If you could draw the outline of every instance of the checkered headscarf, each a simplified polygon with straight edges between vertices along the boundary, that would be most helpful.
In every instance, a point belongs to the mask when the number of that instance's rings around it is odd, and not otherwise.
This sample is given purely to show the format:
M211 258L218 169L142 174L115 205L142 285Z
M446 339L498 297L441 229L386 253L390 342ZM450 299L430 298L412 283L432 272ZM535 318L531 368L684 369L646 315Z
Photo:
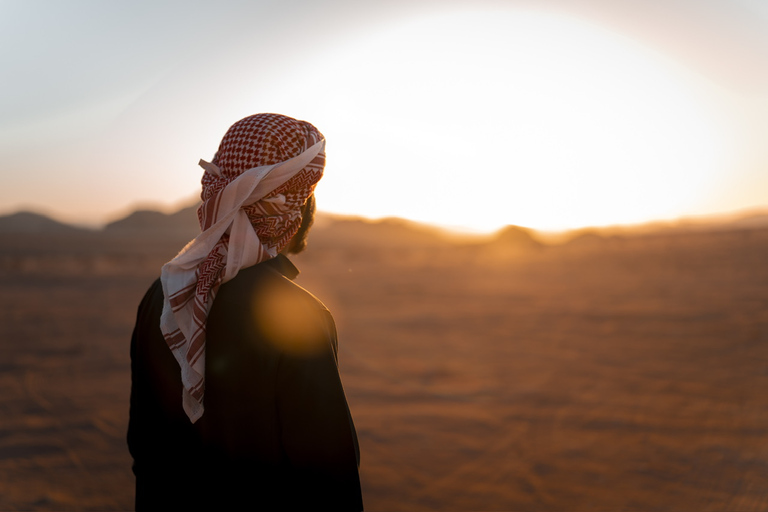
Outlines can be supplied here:
M239 270L274 257L289 243L301 225L301 209L322 175L325 163L324 138L314 125L276 114L259 114L239 120L226 133L212 162L199 162L205 170L202 180L202 204L197 211L202 233L185 247L179 255L164 266L161 277L165 300L160 329L180 366L184 388L183 406L191 421L195 422L203 413L205 361L205 333L207 316L219 286L235 277Z

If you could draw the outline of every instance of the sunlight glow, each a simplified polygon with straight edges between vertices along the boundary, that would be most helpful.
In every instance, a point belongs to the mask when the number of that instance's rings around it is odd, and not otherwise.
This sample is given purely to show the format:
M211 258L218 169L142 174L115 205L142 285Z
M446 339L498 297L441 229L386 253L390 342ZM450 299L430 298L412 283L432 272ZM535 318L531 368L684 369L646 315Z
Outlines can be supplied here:
M322 60L302 69L295 86L272 90L274 109L313 121L328 137L328 173L317 190L321 209L375 217L390 216L487 231L510 223L544 229L637 222L682 214L715 184L729 157L726 128L719 125L699 91L697 79L630 39L578 19L532 11L505 10L456 12L414 19L329 50Z

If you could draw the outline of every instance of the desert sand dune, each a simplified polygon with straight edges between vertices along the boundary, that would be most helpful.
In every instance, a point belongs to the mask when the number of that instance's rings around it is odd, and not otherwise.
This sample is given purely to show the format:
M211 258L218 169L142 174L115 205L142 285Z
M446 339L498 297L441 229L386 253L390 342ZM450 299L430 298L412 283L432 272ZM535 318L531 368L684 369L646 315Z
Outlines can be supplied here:
M768 510L768 287L768 229L604 238L598 235L560 246L514 245L520 234L486 243L456 245L421 234L382 244L399 232L390 225L350 241L338 227L323 239L326 226L313 233L308 252L294 259L303 272L297 281L321 298L336 315L340 336L340 368L361 441L363 490L367 510ZM127 423L129 384L128 344L137 302L162 265L184 242L159 239L148 245L126 236L84 238L73 244L5 236L0 244L0 510L123 510L132 508L132 476L124 436ZM354 224L354 231L366 233L365 225Z

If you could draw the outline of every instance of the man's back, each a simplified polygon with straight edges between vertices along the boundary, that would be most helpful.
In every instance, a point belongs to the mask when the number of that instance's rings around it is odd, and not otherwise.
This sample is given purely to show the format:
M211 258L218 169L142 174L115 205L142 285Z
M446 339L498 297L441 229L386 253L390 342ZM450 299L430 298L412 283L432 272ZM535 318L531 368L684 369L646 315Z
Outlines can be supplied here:
M281 256L241 270L236 277L219 288L208 317L206 331L205 414L193 425L182 408L180 369L159 329L163 295L159 280L152 285L140 306L131 347L133 385L128 439L137 480L136 509L163 508L222 509L227 506L270 509L327 508L338 510L361 510L357 441L336 365L336 332L331 314L316 298L290 281L297 271L287 259Z

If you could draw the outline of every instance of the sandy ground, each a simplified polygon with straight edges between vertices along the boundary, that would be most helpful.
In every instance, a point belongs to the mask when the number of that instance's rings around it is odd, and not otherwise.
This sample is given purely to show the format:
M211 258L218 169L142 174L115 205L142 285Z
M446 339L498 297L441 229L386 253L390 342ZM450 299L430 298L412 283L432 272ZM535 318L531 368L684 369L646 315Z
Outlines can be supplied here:
M340 336L342 374L363 450L361 473L367 511L490 510L768 510L768 284L768 231L745 232L648 237L612 241L588 240L570 246L520 252L511 247L477 248L443 245L410 249L395 245L370 251L360 247L334 248L320 244L295 260L303 271L298 282L318 295L336 315ZM168 241L138 248L129 243L83 241L51 252L47 241L0 241L0 510L130 510L133 482L125 440L129 391L128 346L136 305L164 259L180 246Z

